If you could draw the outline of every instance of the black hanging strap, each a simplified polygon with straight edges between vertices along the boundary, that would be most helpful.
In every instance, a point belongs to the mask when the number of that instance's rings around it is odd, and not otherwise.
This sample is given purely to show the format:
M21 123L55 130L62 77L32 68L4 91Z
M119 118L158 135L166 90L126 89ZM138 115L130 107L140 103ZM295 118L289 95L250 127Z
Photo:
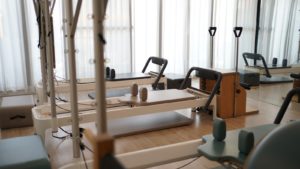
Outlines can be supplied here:
M239 38L240 37L243 30L243 27L234 27L233 31L235 35L236 38Z
M208 29L210 36L212 36L213 38L213 35L214 37L217 30L217 27L209 27L209 31Z

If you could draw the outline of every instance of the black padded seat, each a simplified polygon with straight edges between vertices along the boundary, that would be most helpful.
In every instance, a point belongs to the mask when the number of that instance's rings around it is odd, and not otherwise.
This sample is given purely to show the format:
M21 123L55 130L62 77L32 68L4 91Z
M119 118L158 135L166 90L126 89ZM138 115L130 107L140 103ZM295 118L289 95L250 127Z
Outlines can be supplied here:
M151 78L151 75L143 73L122 73L120 74L116 74L115 78L106 78L106 80L111 81L119 81L132 80L143 79L147 78Z
M260 77L259 73L245 70L239 70L240 78L240 82L243 83L247 84L251 86L258 86L260 82Z
M284 83L288 83L293 82L293 79L288 76L278 75L272 75L272 77L260 76L260 84L269 84Z

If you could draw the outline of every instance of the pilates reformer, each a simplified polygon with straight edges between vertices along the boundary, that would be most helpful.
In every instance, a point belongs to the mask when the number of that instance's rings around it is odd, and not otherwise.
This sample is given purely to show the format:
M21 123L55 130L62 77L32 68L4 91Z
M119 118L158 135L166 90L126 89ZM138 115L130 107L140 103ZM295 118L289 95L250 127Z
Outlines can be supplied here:
M226 168L242 168L248 159L248 163L249 168L256 168L257 164L251 164L252 161L258 160L259 168L264 168L261 166L268 166L267 162L262 160L270 159L269 160L273 157L275 161L269 163L277 163L275 164L271 164L272 168L287 168L277 164L280 162L280 158L286 156L282 154L272 155L270 147L266 144L273 141L267 139L271 138L275 135L276 131L282 130L284 128L290 128L287 126L292 126L296 124L298 127L294 128L291 132L296 134L295 138L300 139L297 131L299 130L299 121L295 122L288 122L292 124L283 125L279 123L282 121L282 120L290 102L293 96L300 93L300 88L295 88L290 91L287 95L273 123L249 128L239 129L226 132L226 126L225 121L217 118L214 122L213 134L204 136L202 138L205 143L197 148L200 155L205 157L211 160L216 161L220 163ZM296 151L300 148L299 146L293 147L289 146L288 145L287 150L282 150L281 148L277 147L281 153L292 151ZM280 139L273 142L278 145L283 142L284 145L284 140L287 141L284 137ZM257 152L269 154L269 157L264 157L261 155L256 157ZM288 143L285 143L286 146L290 143L294 144L299 141L293 140L288 140ZM295 161L293 161L294 163L283 165L290 166L295 169ZM264 148L264 151L259 149L264 146L269 148ZM299 159L296 163L298 165L296 168L299 168ZM250 159L247 158L250 153ZM275 162L277 158L279 161ZM260 156L263 159L259 159ZM296 150L293 150L294 147ZM275 138L279 138L278 136Z
M105 79L103 71L105 69L103 49L105 42L103 34L103 23L107 2L106 0L93 0L94 41L95 66L96 82L96 112L92 121L96 121L97 132L98 134L107 132L107 117L110 113L106 111L107 107L105 96L106 89L104 79ZM197 152L197 147L202 143L201 139L198 139L172 145L165 146L136 152L132 152L118 155L118 159L128 168L141 168L148 167L165 163L199 156ZM80 168L80 162L78 159L80 156L80 136L79 123L82 119L78 112L78 102L76 96L77 89L76 84L76 70L74 56L75 56L74 43L74 34L76 27L79 12L80 8L81 0L78 0L74 18L73 20L72 7L72 0L64 1L66 6L68 25L68 41L69 49L70 71L70 83L72 96L70 101L72 118L68 114L67 121L68 124L72 123L72 133L73 159L72 163L61 168ZM165 110L167 102L157 110L160 111ZM57 118L57 116L52 114L52 117L56 120L58 124L61 118ZM173 108L177 109L176 106L181 106L176 102L173 105L168 106L174 106ZM53 126L52 122L52 132L54 132L58 125ZM47 115L50 119L47 119L50 127L51 116ZM218 86L215 86L213 91L217 91ZM209 99L207 98L202 101L206 103ZM197 107L199 107L199 99L197 102ZM51 98L53 99L54 95L52 93ZM40 117L45 116L40 113ZM50 107L53 108L53 102ZM49 106L45 109L49 110ZM154 107L150 109L153 111ZM153 92L159 92L158 90ZM86 106L85 104L80 106ZM142 111L142 108L138 109ZM212 97L207 97L212 99Z
M227 168L266 169L264 168L280 169L284 168L295 169L299 168L300 164L299 157L291 153L300 151L300 146L298 146L300 139L298 132L300 128L300 121L294 121L284 125L279 125L286 111L292 96L300 93L300 88L297 88L290 91L281 107L273 124L268 124L260 126L226 132L226 125L224 121L220 119L215 119L214 124L213 135L203 136L203 138L197 141L171 145L154 148L118 155L114 155L114 142L112 137L104 133L96 137L88 130L84 132L85 136L93 145L95 153L93 157L93 161L89 161L89 164L93 163L94 168L108 169L111 168L119 169L132 168L142 168L184 159L188 157L205 157L211 160L220 162L223 166L217 167L218 169ZM192 148L198 146L198 153L193 153ZM62 168L67 169L75 166L69 165ZM163 157L161 161L157 160L156 154L159 158ZM143 158L144 158L151 162L144 162ZM182 151L183 155L178 154ZM175 147L179 149L176 152ZM171 158L170 156L173 156L177 158ZM292 156L285 155L287 154L291 154Z
M243 58L246 66L246 70L257 72L257 71L261 74L260 79L260 83L262 84L266 84L283 83L292 82L292 79L287 76L281 75L271 75L271 73L288 73L300 71L300 67L298 70L296 70L290 66L275 66L271 65L271 67L267 65L267 64L263 56L259 54L249 53L243 53ZM252 66L248 63L247 59L249 59L253 60L253 66ZM262 65L259 65L255 62L260 61L262 62ZM276 71L280 69L282 71L278 72L280 71Z
M166 59L161 58L151 56L153 57L149 57L142 70L142 73L130 73L116 74L114 73L114 69L110 69L108 66L106 69L106 80L108 84L105 86L108 86L113 85L110 87L106 87L109 88L115 88L110 90L108 89L106 93L106 97L111 97L122 96L122 95L130 93L130 86L134 83L138 84L139 85L152 85L153 90L156 90L160 88L165 88L166 80L163 74L168 62ZM159 73L158 73L151 71L149 73L145 73L147 69L150 62L151 62L156 65L161 66ZM88 94L88 95L91 99L95 99L95 92L93 92ZM117 84L115 83L120 83L120 85L117 85L119 89L116 89L116 87L112 87ZM160 82L164 84L164 87L160 87L159 84ZM128 87L126 88L123 87Z
M130 93L124 96L107 98L106 100L108 109L107 114L107 119L109 120L154 113L174 111L174 110L187 109L197 107L203 107L203 109L208 110L210 105L213 105L213 116L216 117L216 99L214 99L215 94L218 92L222 77L220 73L212 70L193 67L188 72L184 80L181 85L181 90L176 89L160 90L149 91L147 101L142 101L137 97L133 97ZM34 125L36 133L44 138L45 130L51 127L51 114L49 105L41 105L32 109ZM192 88L185 89L188 79L193 71L198 71L200 76L208 79L215 80L216 82L213 89L210 94L204 93ZM80 124L81 123L93 122L95 118L95 110L96 102L92 100L78 102L80 112L79 117ZM69 103L57 103L58 107L57 114L57 122L58 126L71 125L70 115L69 111ZM192 122L191 118L188 124Z
M121 96L127 93L130 93L130 86L135 83L139 85L152 85L153 90L160 88L165 88L167 81L163 74L168 62L166 59L152 56L148 58L141 73L115 73L115 70L107 67L106 72L106 80L107 96L110 97ZM77 79L77 85L78 91L91 91L95 90L95 84L94 79ZM57 81L55 84L55 92L60 93L69 92L70 88L69 81ZM157 73L151 70L148 74L146 71L150 62L161 67L160 71ZM43 87L41 83L36 84L36 91L38 100L43 97ZM91 99L95 99L95 91L88 94ZM163 87L159 84L163 84Z

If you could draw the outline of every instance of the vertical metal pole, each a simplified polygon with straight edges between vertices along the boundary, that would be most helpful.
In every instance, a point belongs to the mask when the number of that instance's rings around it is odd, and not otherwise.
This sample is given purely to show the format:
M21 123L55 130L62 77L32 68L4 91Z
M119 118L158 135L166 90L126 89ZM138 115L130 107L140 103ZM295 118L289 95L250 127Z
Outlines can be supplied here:
M66 81L68 78L69 80L69 76L68 72L69 68L68 52L68 48L67 50L68 45L67 40L67 27L66 10L65 3L66 5L65 1L61 1L62 5L62 9L63 23L62 29L63 33L64 37L63 35L64 56L64 69L65 73L64 73Z
M237 104L236 103L237 91L237 87L239 83L238 80L238 62L239 46L239 37L237 37L236 40L237 44L236 51L236 56L235 69L234 84L234 103L233 107L234 105L233 109L234 109L233 117L236 117L237 113L236 110L237 112L236 108Z
M214 52L213 54L214 46L214 36L211 36L210 43L211 41L210 52L211 57L210 62L210 68L213 68L214 66ZM213 26L214 16L214 0L211 0L211 24L210 22L211 27Z
M298 30L299 32L299 40L298 44L299 42L298 47L298 55L297 62L299 62L300 58L300 29Z
M50 34L52 33L51 30L50 18L49 13L49 5L48 0L45 0L44 3L44 12L45 19L46 45L47 56L47 60L48 66L47 64L48 76L48 83L50 91L50 102L51 106L52 124L52 132L56 132L58 131L57 122L56 108L55 97L54 75L53 70L53 65L54 67L53 60L53 54L51 46L51 38Z
M104 73L105 75L104 54L104 46L105 42L104 35L104 30L103 23L106 7L107 1L105 0L93 0L93 10L94 16L93 20L94 28L94 52L95 62L96 90L96 103L97 103L96 107L97 117L96 121L97 129L97 134L105 133L107 132L106 111L105 82Z
M48 102L47 89L47 75L46 56L47 58L46 54L45 32L45 23L44 16L41 15L40 21L41 23L41 29L40 46L40 60L41 64L42 82L43 88L42 103L44 103Z
M259 35L260 23L260 16L261 4L261 0L258 0L257 5L257 9L256 16L257 14L256 19L256 23L255 38L254 53L257 54L258 42ZM253 61L256 62L256 60ZM256 65L256 64L257 63L253 64Z
M238 65L239 49L239 36L235 34L236 38L236 54L235 65L235 69L234 86L234 103L233 107L234 111L233 113L233 117L236 117L237 113L236 106L237 106L236 101L237 93L237 89L239 82L237 82L238 76ZM239 4L239 0L237 0L236 11L236 20L235 25L238 25L238 14Z
M213 51L214 47L214 36L211 36L211 44L210 49L211 57L210 64L210 68L213 68L214 66L214 55Z
M158 57L162 58L163 53L162 49L163 45L163 36L162 38L163 34L162 32L163 30L163 1L161 0L159 2L159 9L158 18L159 16L158 21ZM158 66L158 71L160 71L160 66Z
M25 20L26 20L25 9L25 3L24 1L20 1L21 11L20 9L22 19L21 23L22 25L22 29L21 29L23 33L24 50L25 58L25 63L26 71L25 71L27 79L27 87L28 87L32 88L33 81L32 76L31 62L29 51L28 36L27 32L28 32Z
M75 49L74 36L72 33L73 17L73 13L72 0L65 0L66 11L67 21L67 32L68 52L69 67L70 85L70 91L71 99L70 97L72 120L72 131L73 151L73 157L76 158L80 157L80 145L79 124L78 108L77 87L76 70Z
M190 14L191 8L191 4L190 0L187 0L187 15L186 20L187 18L186 27L186 54L187 58L185 59L184 60L185 64L184 62L184 73L188 73L187 72L189 68L190 52L190 25L191 21L190 20L191 16Z
M32 1L34 2L36 11L37 19L38 19L40 38L39 36L40 42L39 41L40 55L40 63L41 67L42 83L42 98L39 98L39 102L44 103L48 102L47 91L47 73L46 60L45 35L45 22L42 10L41 8L44 6L41 0L35 1L36 0Z
M132 13L132 0L129 0L128 4L129 2L129 30L130 38L129 36L130 40L129 38L130 42L130 71L133 72L134 72L134 68L135 64L133 64L134 59L133 58L133 28Z

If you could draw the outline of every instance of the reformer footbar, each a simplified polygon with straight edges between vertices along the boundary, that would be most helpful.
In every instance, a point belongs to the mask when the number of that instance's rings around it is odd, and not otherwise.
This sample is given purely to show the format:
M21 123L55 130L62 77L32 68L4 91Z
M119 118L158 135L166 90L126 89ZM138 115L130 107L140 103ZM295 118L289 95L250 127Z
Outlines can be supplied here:
M224 121L220 119L214 120L214 125L213 134L204 136L202 138L206 143L198 147L199 154L211 160L219 162L228 168L235 166L235 167L242 168L247 158L249 153L252 149L253 146L259 145L259 142L265 137L273 130L278 127L283 117L292 98L296 94L300 94L300 88L295 88L288 93L273 123L254 127L235 130L230 131L226 132L226 126ZM246 144L251 141L252 134L254 136L252 145ZM253 151L255 152L257 148L254 148ZM246 148L249 151L245 151Z
M151 60L152 62L152 63L163 67L161 69L157 76L156 80L155 81L152 85L152 86L154 90L158 88L159 81L163 75L165 69L168 63L169 62L165 59L157 57L151 56L153 57L148 58L148 59L142 71L142 73L146 73L145 72Z
M113 69L106 69L106 78L105 76L106 82L107 96L110 97L121 96L127 93L130 93L129 87L134 83L136 83L139 85L152 85L153 90L164 88L168 80L164 77L163 73L168 63L167 59L152 56L148 58L143 70L146 71L147 68L150 62L159 66L160 66L160 71L158 72L151 71L147 73L143 72L137 73L124 73L118 74L114 69L114 75L112 78L110 75ZM95 90L96 86L94 80L95 79L79 79L77 82L77 91L91 91ZM62 93L70 91L70 86L69 81L65 80L61 81L57 81L55 85L55 89L57 93L61 92ZM36 87L37 95L38 100L43 98L43 87L39 82ZM91 99L95 99L95 92L87 94ZM39 104L44 103L38 101ZM163 82L164 86L161 85Z
M180 89L183 89L187 87L187 83L190 76L193 71L197 71L197 76L204 79L211 80L215 80L216 82L211 92L207 101L203 107L202 106L201 110L208 111L209 111L209 105L210 105L213 98L218 92L219 90L222 78L222 74L219 72L212 70L196 67L192 67L188 72L185 78L180 87ZM200 89L195 89L197 90L199 90ZM194 89L196 88L192 88ZM201 89L200 91L202 91Z
M270 72L270 70L263 56L259 54L249 53L243 53L243 58L246 66L249 67L259 68L263 68L265 72L265 74L260 76L260 83L263 84L284 83L291 82L292 82L292 79L288 77L284 76L276 75L272 76ZM253 60L253 66L250 66L247 59L249 59ZM258 66L256 63L257 61L261 61L262 62L262 66ZM283 67L286 68L290 68L288 67ZM277 68L279 67L275 67L273 68Z

